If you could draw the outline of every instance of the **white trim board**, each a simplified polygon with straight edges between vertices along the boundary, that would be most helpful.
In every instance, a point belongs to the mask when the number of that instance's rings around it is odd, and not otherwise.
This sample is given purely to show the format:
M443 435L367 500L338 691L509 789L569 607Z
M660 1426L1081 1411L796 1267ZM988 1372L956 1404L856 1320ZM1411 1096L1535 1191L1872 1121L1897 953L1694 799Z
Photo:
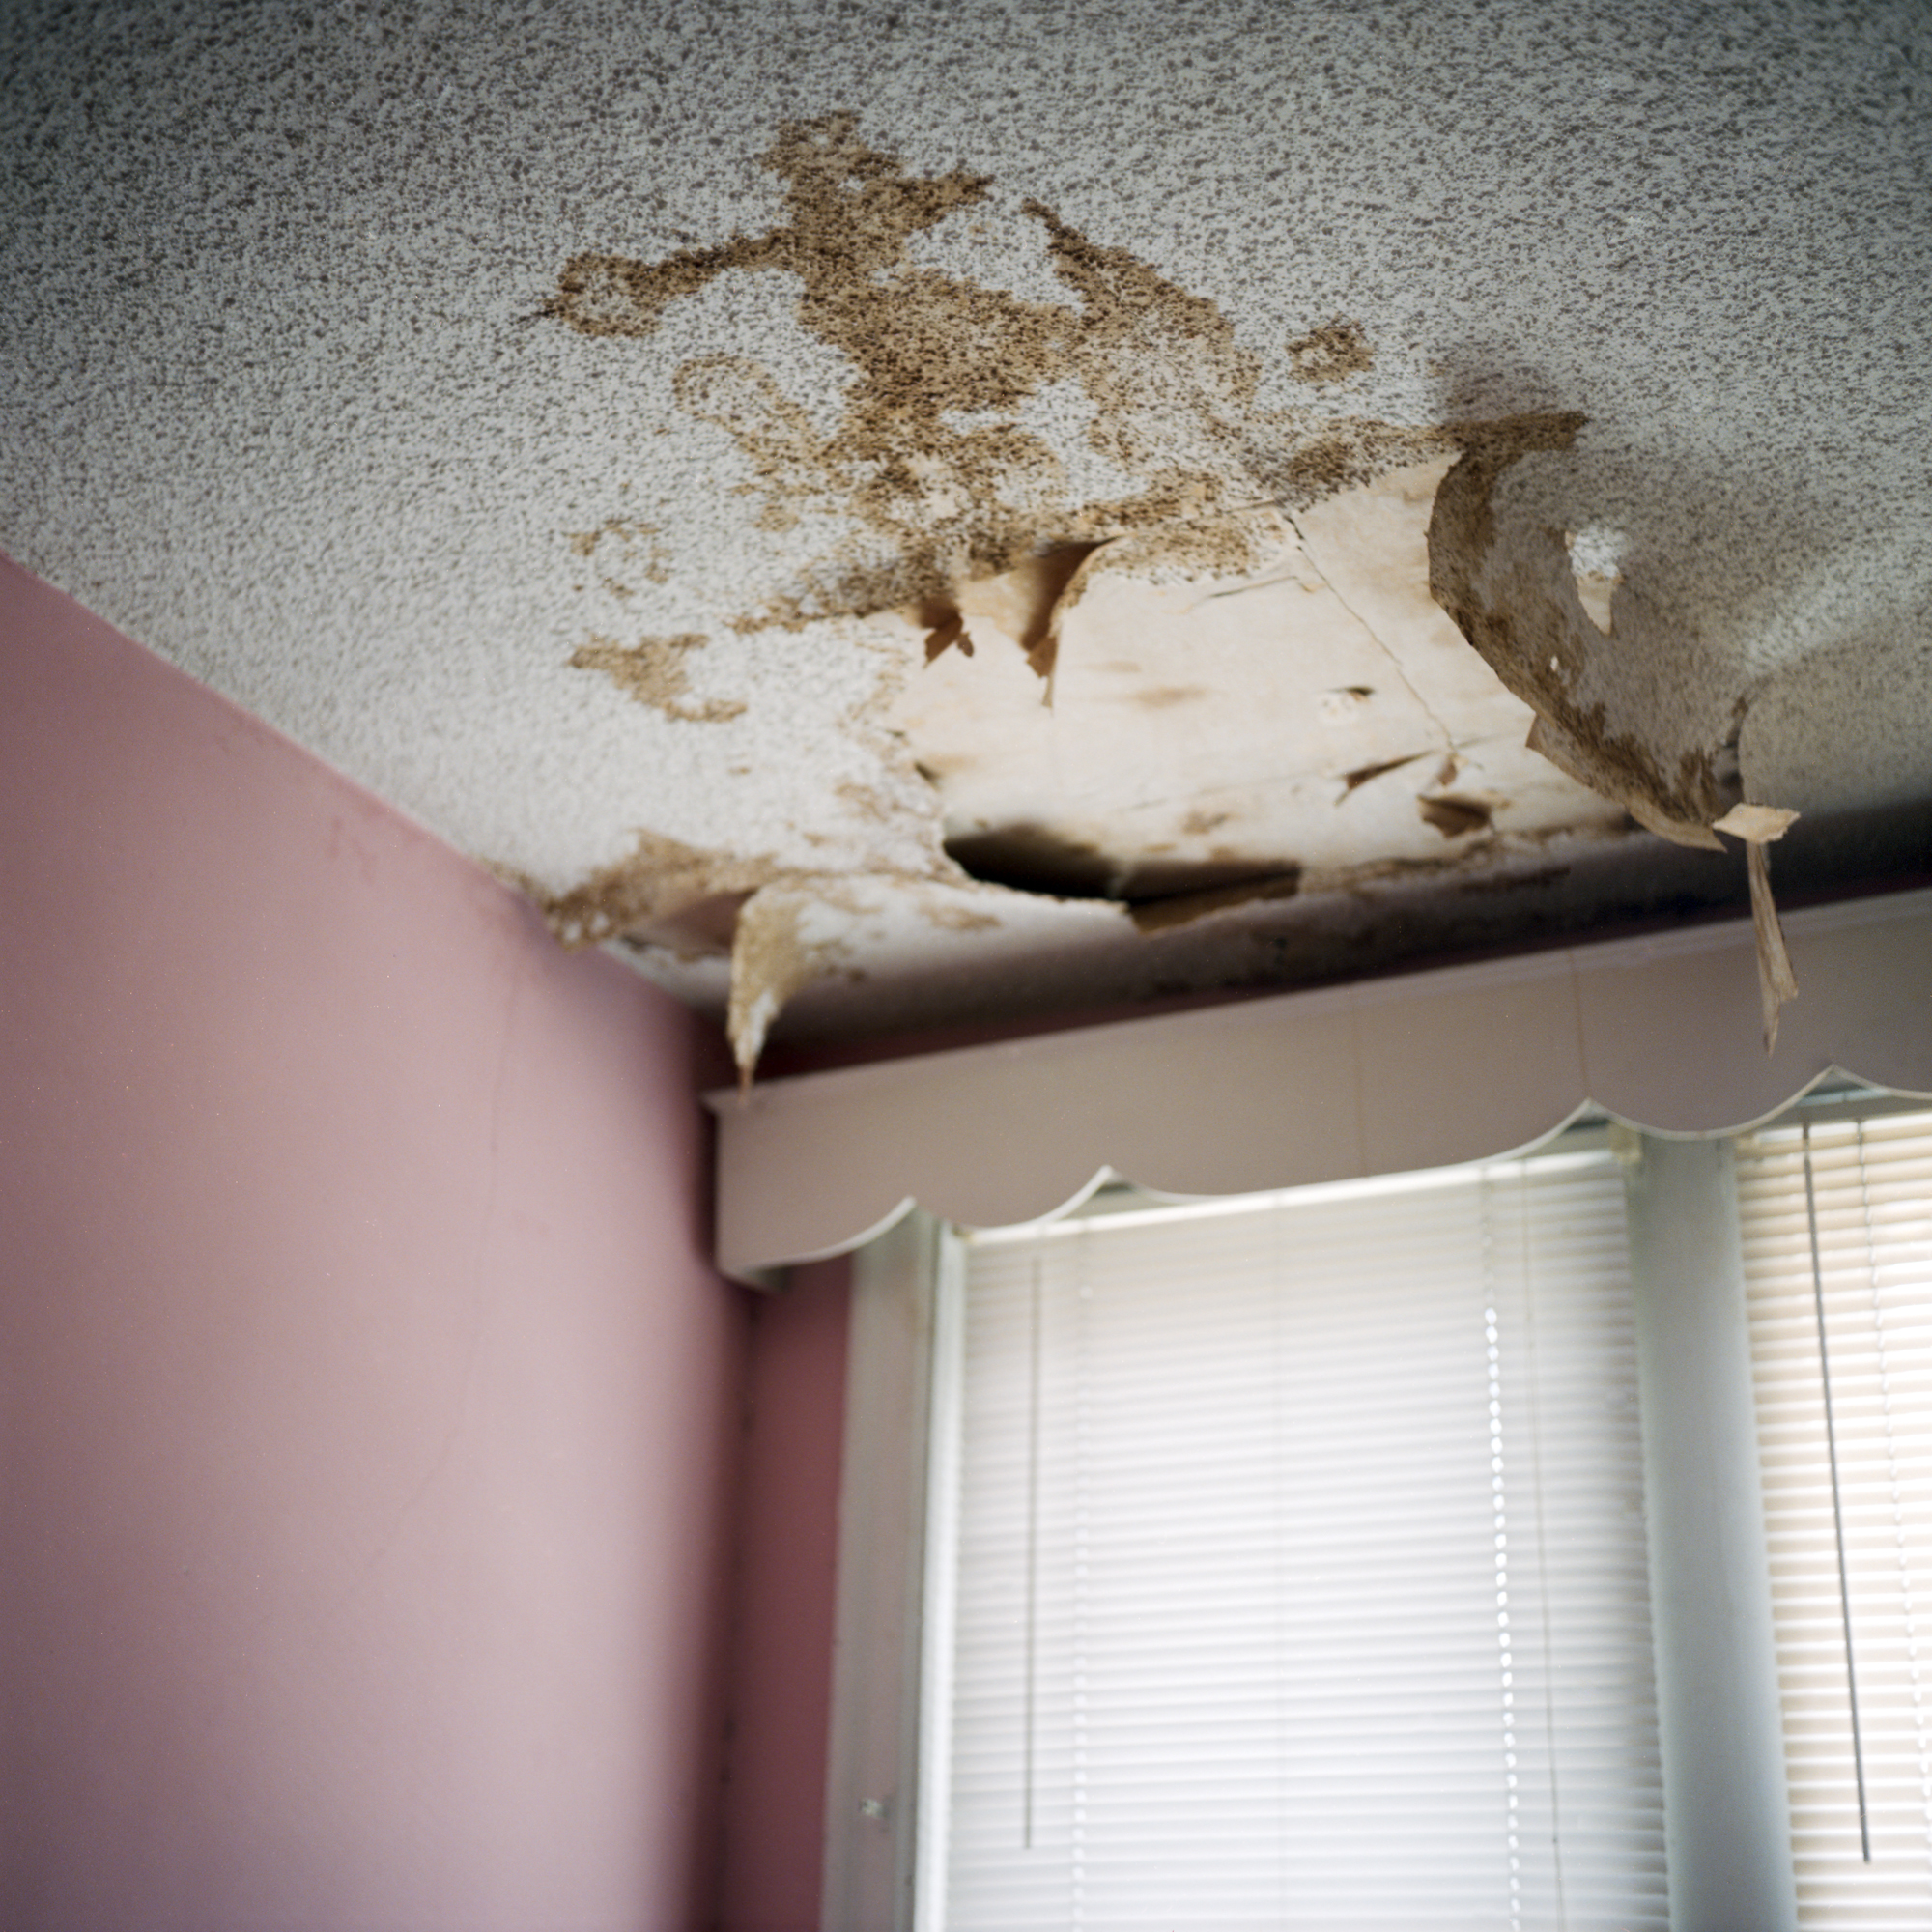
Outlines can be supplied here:
M916 1204L942 1220L980 1229L1042 1219L1080 1200L1110 1172L1166 1195L1243 1193L1450 1165L1530 1148L1589 1106L1657 1135L1731 1133L1767 1118L1833 1073L1911 1094L1932 1094L1932 890L1795 912L1783 923L1800 987L1771 1056L1761 1044L1753 930L1741 921L840 1069L705 1095L719 1121L718 1261L734 1277L862 1246Z
M855 1263L839 1513L833 1700L828 1748L821 1924L844 1932L914 1932L932 1923L943 1886L950 1699L952 1511L957 1449L957 1411L963 1283L958 1242L928 1217L912 1213Z

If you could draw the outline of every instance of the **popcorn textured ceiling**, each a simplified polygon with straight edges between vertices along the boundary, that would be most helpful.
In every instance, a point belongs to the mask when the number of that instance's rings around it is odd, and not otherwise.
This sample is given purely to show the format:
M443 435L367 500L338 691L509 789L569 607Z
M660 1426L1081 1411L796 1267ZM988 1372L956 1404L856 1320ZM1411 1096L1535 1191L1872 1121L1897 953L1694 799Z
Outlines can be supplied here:
M1504 948L1740 899L1739 801L1801 814L1771 862L1785 886L1829 895L1923 872L1932 783L1932 16L1921 5L1477 6L760 4L753 6L9 7L0 541L22 561L527 889L567 944L618 940L647 973L732 1017L748 1053L775 1020L802 1037L1378 971L1419 952Z

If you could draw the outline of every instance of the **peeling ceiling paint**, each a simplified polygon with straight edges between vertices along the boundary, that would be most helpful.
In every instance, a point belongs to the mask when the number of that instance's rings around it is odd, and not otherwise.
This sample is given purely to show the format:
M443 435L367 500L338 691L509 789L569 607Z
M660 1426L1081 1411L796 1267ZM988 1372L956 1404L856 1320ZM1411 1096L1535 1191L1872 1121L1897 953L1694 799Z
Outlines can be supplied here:
M803 1037L1378 971L1422 953L1512 947L1749 897L1760 921L1768 1032L1782 997L1772 874L1817 894L1923 870L1932 832L1932 530L1923 514L1932 398L1932 28L1918 6L1676 8L1333 11L1292 5L1004 10L774 3L631 12L391 7L8 10L0 540L19 558L440 831L532 895L565 945L614 944L655 979L727 1017L747 1065L769 1036Z

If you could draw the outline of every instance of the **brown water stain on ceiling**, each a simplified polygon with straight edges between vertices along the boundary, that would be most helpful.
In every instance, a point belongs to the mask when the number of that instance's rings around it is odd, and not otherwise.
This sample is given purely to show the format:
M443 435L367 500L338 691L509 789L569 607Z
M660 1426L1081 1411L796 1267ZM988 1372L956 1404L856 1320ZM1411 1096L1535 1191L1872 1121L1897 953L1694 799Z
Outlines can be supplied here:
M1735 746L1745 706L1670 705L1646 687L1660 620L1620 578L1584 570L1564 532L1524 526L1499 509L1505 477L1525 457L1568 452L1584 423L1574 412L1417 426L1259 403L1264 362L1211 299L1186 292L1123 248L1092 240L1037 198L1019 203L1067 300L1032 300L912 260L911 242L990 198L991 178L963 169L915 177L843 113L783 125L761 163L785 182L784 219L766 231L650 260L592 251L571 257L541 313L584 336L618 344L654 335L667 310L729 272L796 276L798 322L852 368L831 432L759 362L720 353L686 358L670 380L677 408L729 435L756 477L759 529L808 539L787 587L724 619L740 634L862 616L898 625L906 646L899 699L867 728L899 735L932 787L933 865L905 887L950 882L1130 902L1144 932L1395 867L1467 867L1483 848L1572 831L1621 837L1625 814L1682 842L1719 846L1713 824L1741 800ZM547 904L554 926L571 944L628 933L671 946L732 944L731 1034L748 1072L776 1010L799 986L855 957L838 920L877 917L844 880L757 855L697 852L644 834L630 857ZM594 636L571 657L679 724L729 724L745 702L690 691L695 633L624 643ZM1128 487L1082 492L1049 438L1020 421L1030 398L1071 384L1092 407L1078 434ZM621 597L621 564L657 582L676 570L655 528L615 516L570 541ZM1375 359L1361 329L1339 318L1286 345L1286 374L1309 386L1346 383Z
M726 723L742 715L748 707L743 699L697 698L691 695L687 658L710 641L698 633L661 638L647 637L628 647L595 635L571 655L571 668L600 670L629 696L682 723Z
M592 252L571 258L541 312L592 338L651 336L668 307L728 272L786 271L800 279L799 323L848 358L855 372L837 429L825 436L763 366L738 355L690 357L673 379L678 407L732 436L761 480L764 527L788 529L813 512L857 520L867 536L836 542L790 592L740 616L745 629L870 613L937 597L1057 548L1200 519L1241 501L1307 502L1445 445L1444 432L1256 407L1263 363L1212 300L1182 290L1124 249L1093 242L1036 199L1023 203L1071 300L1039 303L907 260L910 240L988 198L991 179L963 169L919 178L859 138L853 113L784 125L762 163L786 181L786 221L764 233L650 260ZM1050 442L1011 418L1043 386L1075 383L1094 406L1088 440L1136 486L1104 499L1078 499ZM1338 366L1367 352L1342 324L1308 338L1307 354Z
M1291 372L1298 382L1318 385L1336 384L1374 367L1373 348L1357 325L1337 318L1286 345Z
M565 945L575 948L631 935L668 946L700 951L728 949L737 909L758 889L784 875L786 868L766 854L742 855L695 847L653 833L638 832L630 854L562 894L537 895L552 928Z

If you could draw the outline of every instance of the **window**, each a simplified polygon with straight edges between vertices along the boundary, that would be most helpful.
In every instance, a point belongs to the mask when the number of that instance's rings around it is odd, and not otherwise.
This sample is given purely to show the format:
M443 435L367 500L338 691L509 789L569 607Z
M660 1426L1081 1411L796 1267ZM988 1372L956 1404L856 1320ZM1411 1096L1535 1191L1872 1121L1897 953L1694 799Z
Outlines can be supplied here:
M1663 1926L1667 1914L1622 1178L1599 1135L1596 1149L1469 1170L1065 1222L1038 1233L968 1239L944 1923L952 1932L998 1926Z
M841 1533L840 1626L825 1924L950 1932L990 1925L1629 1927L1748 1907L1750 1923L1862 1932L1932 1921L1932 1112L1871 1093L1810 1100L1734 1143L1583 1128L1527 1159L1180 1205L1112 1188L1057 1223L963 1235L915 1215L861 1255Z
M1801 1924L1823 1928L1918 1928L1932 1922L1932 1113L1858 1116L1824 1107L1746 1137L1739 1145L1739 1184Z

